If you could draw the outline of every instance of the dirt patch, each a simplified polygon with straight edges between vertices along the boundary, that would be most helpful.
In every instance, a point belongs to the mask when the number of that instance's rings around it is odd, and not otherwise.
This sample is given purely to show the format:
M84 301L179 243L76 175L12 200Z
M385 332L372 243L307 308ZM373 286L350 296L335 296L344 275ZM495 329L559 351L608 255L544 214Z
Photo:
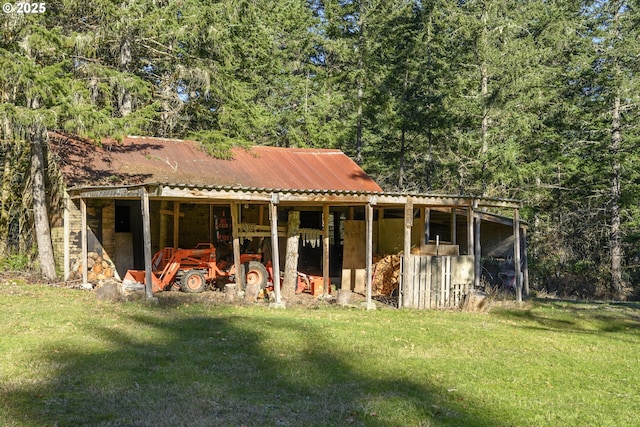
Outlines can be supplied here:
M199 303L207 305L261 305L268 306L273 300L273 296L261 294L255 302L246 301L240 297L231 302L226 301L225 293L221 290L214 289L199 293L186 293L178 291L167 291L154 294L160 305L169 307L182 305L188 303ZM86 291L81 280L61 281L48 281L38 274L33 272L0 272L0 292L8 292L11 287L19 286L24 284L51 286L64 289L77 289ZM324 306L336 305L335 295L315 297L308 293L301 293L293 296L285 301L285 306L291 308L312 309ZM105 281L94 285L93 291L99 300L128 301L145 299L144 291L137 292L141 295L127 296L114 296L113 287L110 282ZM372 296L373 303L379 308L397 308L397 298L382 296ZM362 303L366 302L366 296L352 291L348 306L355 307L360 307Z
M19 283L24 284L48 284L48 281L38 274L34 272L26 272L0 271L0 283L11 282Z

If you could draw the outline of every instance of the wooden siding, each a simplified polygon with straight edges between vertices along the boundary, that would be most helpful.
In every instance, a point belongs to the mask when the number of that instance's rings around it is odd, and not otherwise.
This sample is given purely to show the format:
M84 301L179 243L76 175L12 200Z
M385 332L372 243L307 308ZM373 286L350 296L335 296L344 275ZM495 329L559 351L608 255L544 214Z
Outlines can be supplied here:
M466 293L473 287L474 279L474 257L469 255L457 256L439 256L411 255L402 259L402 268L408 268L409 283L401 283L403 308L429 309L438 308L458 308L461 304Z

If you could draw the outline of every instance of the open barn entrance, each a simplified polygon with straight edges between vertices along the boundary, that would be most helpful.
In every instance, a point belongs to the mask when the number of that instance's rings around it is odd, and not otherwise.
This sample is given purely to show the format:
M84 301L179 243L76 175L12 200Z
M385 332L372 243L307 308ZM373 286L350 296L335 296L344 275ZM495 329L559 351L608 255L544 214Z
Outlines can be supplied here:
M142 234L142 219L140 201L118 200L115 203L115 245L114 262L119 275L123 277L127 270L132 269L144 269L144 250Z

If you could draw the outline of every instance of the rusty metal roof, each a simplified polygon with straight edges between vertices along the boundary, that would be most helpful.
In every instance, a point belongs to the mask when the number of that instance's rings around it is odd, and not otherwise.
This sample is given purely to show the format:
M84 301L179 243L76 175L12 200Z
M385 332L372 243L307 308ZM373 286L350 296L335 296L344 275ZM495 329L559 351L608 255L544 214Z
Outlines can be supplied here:
M268 188L294 190L364 192L381 192L382 188L351 159L339 150L325 149L285 148L258 146L248 149L232 148L232 158L227 160L214 158L205 153L195 141L142 137L127 137L121 142L112 141L104 142L99 146L90 141L54 132L50 137L49 146L54 154L65 181L70 186L121 186L137 184L165 182L199 186L227 186L251 188Z

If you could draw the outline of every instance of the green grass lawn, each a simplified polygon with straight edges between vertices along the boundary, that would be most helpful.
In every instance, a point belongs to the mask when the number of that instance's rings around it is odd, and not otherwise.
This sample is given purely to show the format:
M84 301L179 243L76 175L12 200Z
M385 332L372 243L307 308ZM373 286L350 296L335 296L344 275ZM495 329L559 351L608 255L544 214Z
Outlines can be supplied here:
M99 302L91 292L7 282L0 285L0 426L82 425L123 426L326 426L330 425L417 426L640 426L640 310L637 306L550 301L530 303L519 309L493 309L489 314L385 309L370 311L326 305L313 309L270 309L263 306L225 306L179 298L160 298L160 304Z

